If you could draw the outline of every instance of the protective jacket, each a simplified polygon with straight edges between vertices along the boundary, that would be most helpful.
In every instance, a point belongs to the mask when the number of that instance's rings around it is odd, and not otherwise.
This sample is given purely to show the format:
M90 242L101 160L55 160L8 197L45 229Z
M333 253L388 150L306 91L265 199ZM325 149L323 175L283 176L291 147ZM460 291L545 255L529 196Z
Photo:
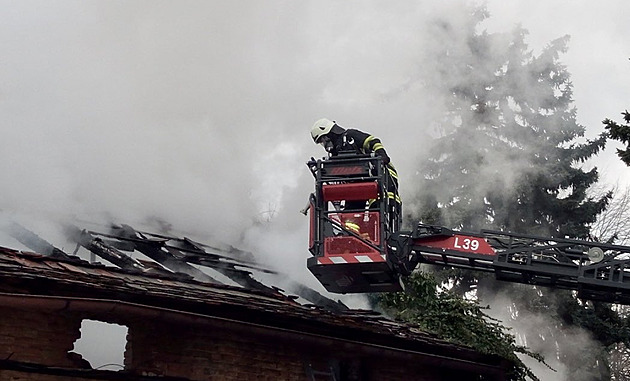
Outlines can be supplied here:
M356 129L347 129L333 141L333 147L331 153L334 157L342 151L353 151L362 154L369 154L374 153L382 157L390 176L394 180L391 182L392 187L388 191L388 197L395 200L397 204L402 202L398 193L398 175L395 168L391 162L379 138Z

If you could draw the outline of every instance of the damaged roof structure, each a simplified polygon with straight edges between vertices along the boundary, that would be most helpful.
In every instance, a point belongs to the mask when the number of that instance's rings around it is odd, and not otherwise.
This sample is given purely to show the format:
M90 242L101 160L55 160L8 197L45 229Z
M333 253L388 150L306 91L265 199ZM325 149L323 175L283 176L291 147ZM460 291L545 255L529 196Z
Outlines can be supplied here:
M0 317L0 380L363 380L441 380L466 379L505 380L512 364L503 359L447 342L407 325L390 320L372 311L354 310L296 282L291 288L295 296L259 280L251 274L274 272L257 265L252 254L233 248L222 250L184 238L138 231L127 225L114 225L106 233L71 227L66 230L78 246L71 255L57 248L19 224L13 223L4 230L31 250L0 247L0 302L4 309ZM122 370L117 371L93 369L72 347L80 335L81 321L88 319L126 326L128 330ZM92 257L89 262L76 255L79 250L87 250ZM134 252L142 253L142 258L128 254ZM97 256L107 263L96 262Z

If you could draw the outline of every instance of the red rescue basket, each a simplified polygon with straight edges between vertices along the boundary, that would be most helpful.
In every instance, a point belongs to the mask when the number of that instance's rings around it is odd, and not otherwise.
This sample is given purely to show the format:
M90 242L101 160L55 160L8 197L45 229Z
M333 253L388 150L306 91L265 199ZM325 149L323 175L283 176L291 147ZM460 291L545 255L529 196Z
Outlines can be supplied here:
M309 214L310 218L309 249L313 256L307 260L307 266L328 291L338 293L358 293L398 291L402 289L398 277L387 260L386 236L394 229L389 226L387 215L388 210L387 185L388 178L385 174L381 158L377 156L341 155L308 163L316 181L315 192L310 196Z

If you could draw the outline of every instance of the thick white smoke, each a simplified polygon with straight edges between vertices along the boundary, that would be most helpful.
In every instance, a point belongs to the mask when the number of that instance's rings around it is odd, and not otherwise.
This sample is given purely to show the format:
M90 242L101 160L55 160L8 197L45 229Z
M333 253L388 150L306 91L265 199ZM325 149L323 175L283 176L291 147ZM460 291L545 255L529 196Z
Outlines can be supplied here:
M430 8L412 4L361 3L361 12L356 12L358 3L276 1L272 3L190 2L175 4L164 2L66 2L53 6L45 2L5 2L6 18L0 25L0 40L7 57L0 69L2 130L0 171L4 184L0 208L6 216L25 218L26 225L50 219L50 231L35 231L49 240L58 237L54 227L62 217L104 223L111 220L140 225L156 219L170 223L178 231L246 247L288 270L304 276L306 229L307 220L298 214L313 186L305 163L310 156L321 157L325 153L311 142L307 131L314 120L323 116L335 119L343 126L363 129L380 136L403 174L413 172L414 159L424 148L431 121L439 112L439 102L423 84L432 69L431 58L442 42L429 35L427 27L438 14L456 24L467 18L466 9L436 4Z

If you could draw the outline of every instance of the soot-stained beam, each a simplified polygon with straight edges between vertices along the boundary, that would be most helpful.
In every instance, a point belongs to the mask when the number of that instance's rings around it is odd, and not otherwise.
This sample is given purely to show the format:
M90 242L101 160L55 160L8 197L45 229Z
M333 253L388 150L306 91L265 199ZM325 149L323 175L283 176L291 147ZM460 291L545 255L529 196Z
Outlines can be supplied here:
M65 259L70 259L70 256L61 250L57 248L31 231L16 222L11 222L6 227L7 233L30 249L37 253L56 258Z
M220 282L204 272L189 264L176 258L168 249L164 249L165 240L148 239L128 225L121 225L112 228L112 234L118 236L123 239L131 239L135 249L160 264L173 271L183 273L192 276L195 280L212 283L221 284Z
M119 267L123 269L130 269L144 271L145 269L143 265L139 262L111 246L107 244L101 239L94 236L85 230L82 230L74 226L70 226L66 229L69 237L82 246L91 252Z

